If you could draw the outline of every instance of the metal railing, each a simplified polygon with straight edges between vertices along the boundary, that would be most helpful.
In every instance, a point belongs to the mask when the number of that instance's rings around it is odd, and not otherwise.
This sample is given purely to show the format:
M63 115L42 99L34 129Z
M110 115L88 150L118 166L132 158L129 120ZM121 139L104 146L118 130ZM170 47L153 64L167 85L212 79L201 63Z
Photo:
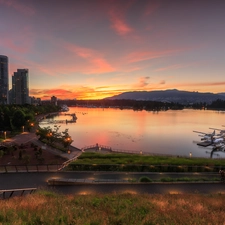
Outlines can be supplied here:
M70 164L69 166L72 171L110 171L131 172L169 172L198 173L216 173L220 170L221 166L202 166L186 165L180 166L182 165L149 165L129 164L79 164Z
M20 189L14 189L0 190L0 195L2 198L3 199L9 198L13 196L14 192L17 196L18 195L22 196L26 194L30 194L37 190L37 188L24 188Z
M106 150L104 151L109 151L113 153L114 151L114 153L118 153L135 154L147 155L164 156L171 156L175 157L174 155L170 154L164 154L148 152L145 152L141 150L138 151L125 149L116 149L109 146L102 145L98 144L94 145L92 145L83 147L81 150L83 152L90 150L90 151L93 150L100 152ZM181 155L178 156L182 157ZM183 157L185 157L184 155Z
M110 146L108 146L96 144L97 145L92 145L83 147L81 150L83 152L86 150L91 150L95 149L96 151L107 150L111 151L112 150Z
M59 164L44 164L42 165L0 165L0 173L18 172L43 172L58 171L58 169L63 165Z

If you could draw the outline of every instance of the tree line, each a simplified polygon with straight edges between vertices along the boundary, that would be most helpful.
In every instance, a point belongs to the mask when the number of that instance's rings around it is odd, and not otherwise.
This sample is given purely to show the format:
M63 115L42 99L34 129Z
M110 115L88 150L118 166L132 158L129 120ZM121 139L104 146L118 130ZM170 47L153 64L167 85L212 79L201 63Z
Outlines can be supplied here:
M214 101L210 104L208 104L204 102L197 103L192 105L192 108L197 109L204 109L219 110L225 110L225 100L217 99L218 100Z
M76 100L76 104L75 105L79 106L96 107L100 107L105 108L114 107L122 109L126 109L127 108L135 110L157 111L168 110L181 110L185 108L202 109L225 109L225 100L218 99L209 104L205 102L201 102L192 104L183 104L175 102L165 102L140 100L120 99L111 100L107 99L102 99L104 100Z
M127 109L127 108L135 110L141 110L154 111L158 111L172 109L183 109L184 107L181 103L165 102L140 100L120 99L122 100L117 99L113 100L104 99L102 100L76 100L76 105L79 106L92 106L106 108L112 107L123 109Z
M12 131L10 132L17 131L21 131L22 129L26 130L30 130L33 125L34 127L35 123L35 117L41 114L44 114L52 112L59 112L61 107L53 105L40 105L36 106L26 104L28 105L0 105L0 131L4 132L7 131Z

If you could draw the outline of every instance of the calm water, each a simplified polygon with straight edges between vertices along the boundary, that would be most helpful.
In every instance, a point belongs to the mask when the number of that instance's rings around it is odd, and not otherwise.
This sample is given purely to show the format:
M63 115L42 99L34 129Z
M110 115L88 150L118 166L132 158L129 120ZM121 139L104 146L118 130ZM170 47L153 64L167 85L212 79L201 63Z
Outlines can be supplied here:
M205 157L209 158L211 147L204 148L196 145L193 141L200 141L198 134L192 131L195 130L209 133L214 131L208 128L211 127L221 129L225 129L222 125L225 125L225 113L214 111L187 110L171 111L164 111L156 113L152 112L114 109L87 108L75 107L70 107L70 111L67 113L76 113L78 119L76 123L66 124L60 124L60 130L63 131L67 128L74 141L73 141L72 145L79 148L86 146L98 144L103 145L110 146L114 149L118 149L147 152L151 153L168 154L184 156L189 156L191 151L193 157ZM221 157L225 158L225 153L219 152L213 155L214 158ZM63 114L60 119L71 119L71 117Z

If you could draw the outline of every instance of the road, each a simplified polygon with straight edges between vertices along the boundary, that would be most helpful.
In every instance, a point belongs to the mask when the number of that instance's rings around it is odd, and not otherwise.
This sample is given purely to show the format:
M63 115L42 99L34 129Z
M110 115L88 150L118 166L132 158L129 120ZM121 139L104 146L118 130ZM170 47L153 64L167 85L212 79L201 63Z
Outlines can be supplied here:
M218 175L214 174L189 174L175 173L171 174L167 173L133 173L101 172L35 172L30 173L4 173L0 174L0 189L27 188L35 188L33 187L48 189L52 189L58 192L65 194L74 194L109 193L120 193L124 192L137 193L162 194L171 193L171 194L184 193L202 193L206 194L213 193L225 193L225 184L219 183L218 182L214 183L213 182L209 183L205 182L206 183L150 183L146 184L140 183L124 183L118 184L119 183L112 184L114 183L83 184L68 186L48 186L47 181L49 179L55 178L72 179L91 179L95 180L102 179L114 179L125 180L138 179L142 176L147 176L153 179L158 179L164 177L178 178L179 177L194 177L198 176L205 177L214 177Z
M141 176L147 176L154 180L159 180L166 177L174 178L185 177L190 177L194 178L201 177L213 178L218 176L218 174L210 173L145 173L133 173L111 172L28 172L22 173L0 173L0 190L8 189L27 188L40 188L51 189L66 194L79 194L102 193L119 193L121 192L158 194L173 193L225 193L225 184L219 183L154 183L145 184L141 183L122 183L118 184L114 183L82 184L70 186L48 186L47 181L52 178L75 179L81 179L98 180L102 179L119 180L136 180L138 181ZM25 132L5 141L10 142L14 142L18 144L25 143L28 141L37 141L37 136L33 133L29 133ZM68 154L68 159L76 155L78 151L72 149L72 154Z

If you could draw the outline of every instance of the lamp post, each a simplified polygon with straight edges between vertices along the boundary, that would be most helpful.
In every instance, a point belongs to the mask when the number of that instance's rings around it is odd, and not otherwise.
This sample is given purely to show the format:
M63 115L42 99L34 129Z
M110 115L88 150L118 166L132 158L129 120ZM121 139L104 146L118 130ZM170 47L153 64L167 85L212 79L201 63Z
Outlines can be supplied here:
M4 131L4 139L6 139L6 131Z
M69 148L71 139L70 137L67 137L66 141L67 143L68 150L67 151L69 155L71 153Z
M34 125L34 123L30 123L30 124L31 132Z
M24 131L24 126L22 126L22 134Z
M52 138L52 133L50 132L49 131L46 135L46 136L48 143L50 143Z

